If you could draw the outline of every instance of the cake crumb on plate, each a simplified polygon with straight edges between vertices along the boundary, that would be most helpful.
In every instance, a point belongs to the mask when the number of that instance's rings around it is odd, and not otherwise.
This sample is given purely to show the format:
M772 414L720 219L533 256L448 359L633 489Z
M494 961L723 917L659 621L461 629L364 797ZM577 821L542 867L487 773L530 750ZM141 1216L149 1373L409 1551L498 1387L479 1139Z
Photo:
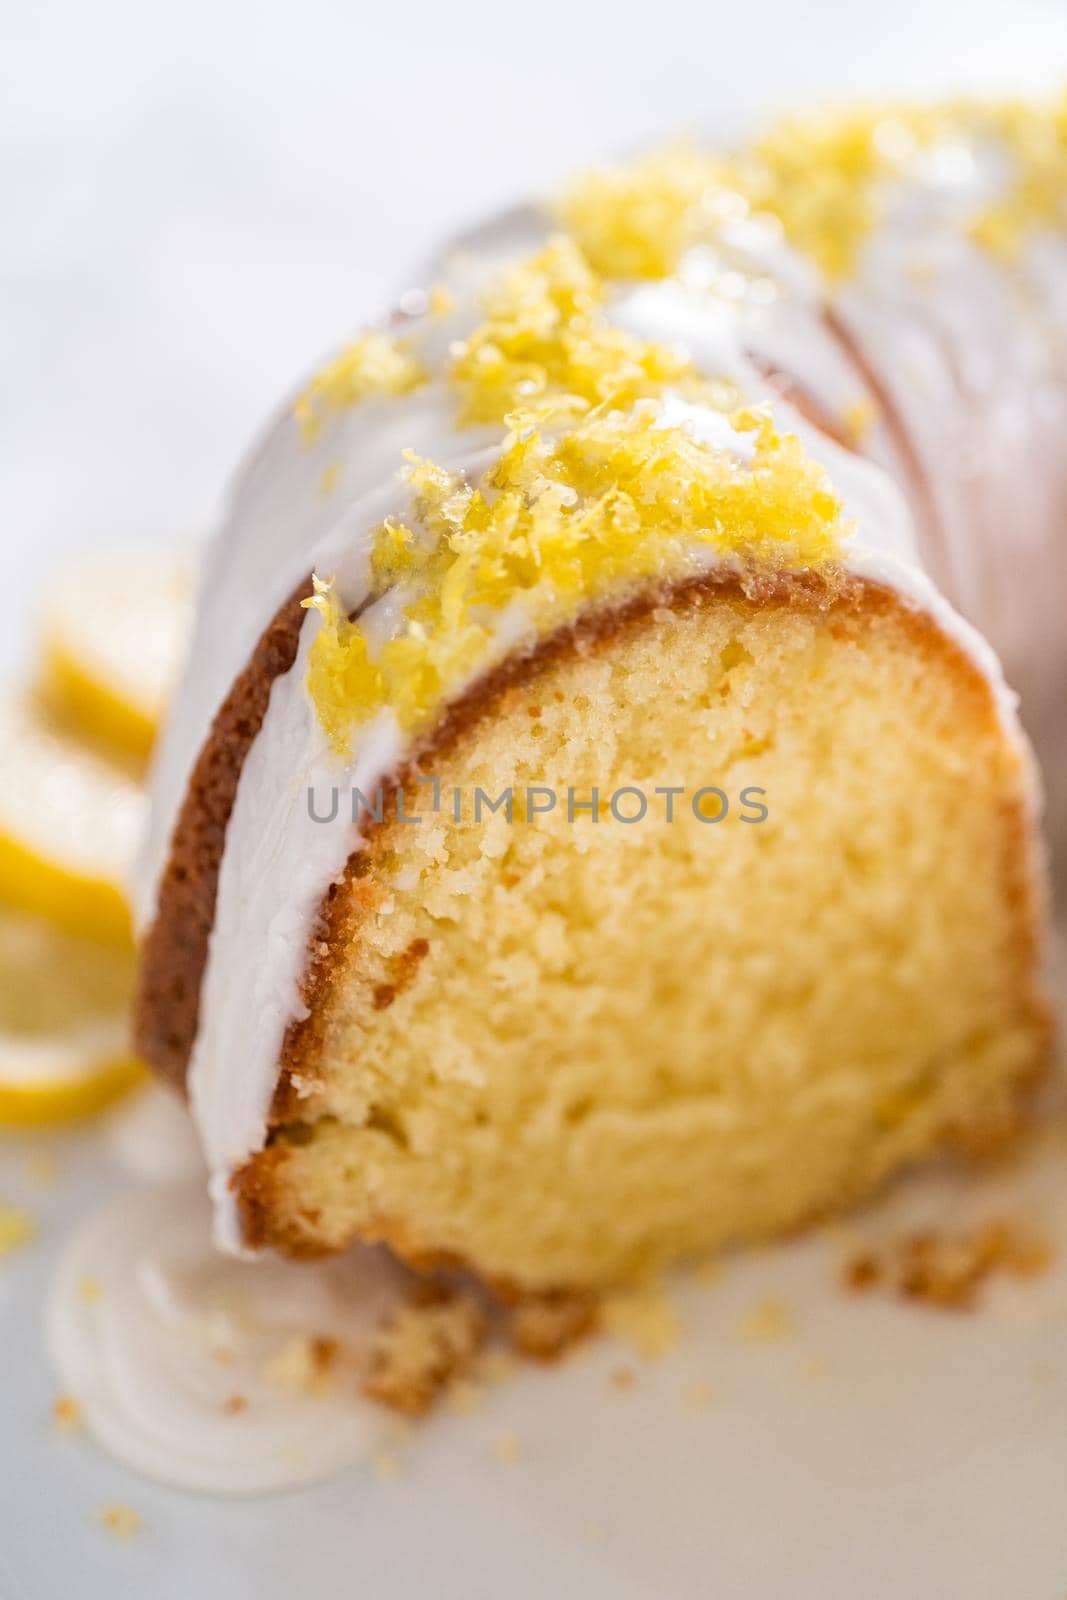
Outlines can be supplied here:
M757 1305L741 1320L740 1331L742 1339L748 1344L761 1344L781 1342L792 1338L795 1332L795 1323L789 1307L779 1298L769 1297Z
M0 1204L0 1257L23 1246L33 1238L36 1231L33 1219L27 1211Z
M335 1340L299 1334L287 1338L263 1365L262 1376L277 1387L314 1394L324 1392L332 1384L332 1371L338 1348Z
M577 1343L595 1330L599 1317L599 1302L593 1295L570 1292L527 1296L512 1309L509 1321L510 1336L517 1350L529 1359L545 1362L556 1361Z
M137 1535L143 1526L141 1517L135 1508L124 1502L113 1502L101 1506L96 1513L98 1521L114 1536L120 1539L129 1539Z
M929 1230L910 1233L891 1243L880 1252L866 1249L845 1260L841 1280L848 1290L859 1293L880 1285L903 1298L950 1310L972 1310L977 1306L983 1288L989 1279L998 1274L1030 1279L1046 1271L1053 1257L1048 1243L1024 1225L1002 1219L992 1219L965 1233Z
M363 1393L407 1415L424 1415L455 1379L466 1375L488 1335L488 1320L482 1304L474 1295L450 1290L434 1290L404 1306L385 1322L372 1348Z
M492 1449L496 1460L503 1466L511 1466L517 1463L520 1458L521 1452L519 1441L514 1434L504 1434L497 1437L493 1442Z
M64 1433L69 1433L79 1430L83 1424L83 1415L81 1406L75 1397L69 1394L63 1394L56 1397L52 1407L53 1422L57 1430Z
M608 1332L628 1342L639 1355L646 1359L657 1359L675 1348L680 1338L680 1327L677 1312L660 1285L649 1285L635 1290L619 1292L608 1297L603 1305L603 1322Z

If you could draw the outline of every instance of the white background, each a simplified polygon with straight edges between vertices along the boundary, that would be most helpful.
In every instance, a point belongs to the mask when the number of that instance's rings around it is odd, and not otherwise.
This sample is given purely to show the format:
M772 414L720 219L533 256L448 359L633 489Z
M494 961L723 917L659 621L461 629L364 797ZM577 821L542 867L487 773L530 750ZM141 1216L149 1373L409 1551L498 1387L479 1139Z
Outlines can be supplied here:
M35 592L67 548L127 537L165 537L204 521L244 443L278 396L340 336L385 302L438 236L525 191L551 188L569 167L666 132L724 128L761 109L866 92L1023 85L1067 77L1067 5L1049 0L900 0L724 4L719 0L651 0L594 5L565 0L299 4L188 0L166 7L132 1L0 0L0 566L6 603L0 667L25 650Z

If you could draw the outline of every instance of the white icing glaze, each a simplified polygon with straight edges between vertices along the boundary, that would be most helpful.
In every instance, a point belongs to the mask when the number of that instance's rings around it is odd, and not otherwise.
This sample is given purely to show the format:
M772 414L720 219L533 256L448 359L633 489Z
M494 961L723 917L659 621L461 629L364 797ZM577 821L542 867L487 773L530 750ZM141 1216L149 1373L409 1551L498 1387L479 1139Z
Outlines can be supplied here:
M384 1251L361 1248L333 1261L312 1265L264 1259L253 1264L221 1256L212 1245L209 1204L200 1181L128 1191L82 1223L68 1242L51 1288L47 1314L47 1347L63 1384L77 1400L91 1434L118 1459L149 1477L177 1487L223 1494L256 1493L313 1482L369 1457L386 1436L387 1418L358 1392L368 1341L410 1281ZM320 1388L293 1381L288 1354L300 1340L335 1339L340 1348Z
M940 152L924 183L901 190L836 309L891 397L923 470L937 528L923 527L924 557L975 618L1008 643L1021 612L1007 597L1003 568L1018 560L1019 545L1002 537L1023 520L1041 551L1048 552L1053 516L1067 504L1066 486L1052 469L1067 418L1067 300L1057 268L1067 261L1067 242L1040 241L1021 280L986 258L955 221L996 176L971 151ZM355 826L316 824L307 813L309 787L325 812L334 783L371 793L404 756L404 740L387 712L359 732L351 765L341 770L328 749L303 687L307 652L320 620L312 614L303 623L296 665L273 684L268 711L242 772L221 865L215 919L189 1080L194 1113L209 1164L220 1241L233 1250L241 1244L227 1184L235 1167L261 1146L285 1028L300 1012L299 988L317 908L359 838ZM403 446L474 475L485 465L488 434L456 432L448 391L435 382L414 396L370 401L333 417L312 450L301 441L288 408L241 477L208 570L191 675L158 764L152 840L146 853L142 915L147 915L186 777L214 711L271 612L309 569L336 576L339 595L350 610L366 602L370 529L405 503L397 472ZM611 315L633 332L682 346L702 371L732 378L749 398L767 394L763 370L779 369L830 418L872 398L863 375L827 324L816 275L768 226L747 220L729 230L718 249L693 251L676 281L640 286L616 296ZM1010 694L992 649L934 585L920 563L913 517L893 478L913 494L891 431L876 425L861 460L777 400L775 411L827 468L857 532L845 556L851 572L905 595L972 659L991 685L1004 729L1028 761ZM474 321L477 291L490 269L529 251L547 225L525 209L467 239L437 266L461 302L455 317L418 325L421 352L431 366ZM533 638L528 622L511 609L481 670ZM368 607L360 623L382 640L398 626L398 593ZM722 447L723 416L670 401L668 408ZM340 462L344 497L331 503L319 491L322 468Z

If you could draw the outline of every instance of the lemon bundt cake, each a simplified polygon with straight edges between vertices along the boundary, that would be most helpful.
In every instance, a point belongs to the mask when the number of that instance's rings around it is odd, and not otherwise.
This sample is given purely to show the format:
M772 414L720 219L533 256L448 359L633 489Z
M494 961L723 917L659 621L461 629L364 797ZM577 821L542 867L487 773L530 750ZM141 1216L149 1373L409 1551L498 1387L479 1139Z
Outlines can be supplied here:
M345 347L294 396L242 471L208 561L191 664L160 753L144 875L138 1045L161 1072L185 1084L209 1164L221 1243L311 1254L380 1239L413 1263L459 1262L511 1292L597 1287L732 1242L769 1236L857 1199L902 1165L949 1146L986 1149L1011 1131L1047 1053L1049 1024L1040 984L1042 871L1030 753L985 628L1017 677L1039 736L1062 649L1062 519L1067 506L1067 102L868 112L790 125L723 159L686 147L577 182L560 205L519 211L445 252L432 290L405 295L394 318ZM1013 602L1013 577L1029 561L1042 577Z

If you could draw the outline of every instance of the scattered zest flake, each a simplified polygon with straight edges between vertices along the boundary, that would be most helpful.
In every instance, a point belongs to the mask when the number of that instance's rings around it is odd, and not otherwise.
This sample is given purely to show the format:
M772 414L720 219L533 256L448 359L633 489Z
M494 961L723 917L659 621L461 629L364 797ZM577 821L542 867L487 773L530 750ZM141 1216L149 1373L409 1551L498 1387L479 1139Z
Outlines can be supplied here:
M142 1529L142 1517L132 1506L122 1502L113 1502L100 1507L97 1513L98 1520L115 1537L123 1540L135 1537Z
M57 1397L53 1403L52 1414L54 1424L58 1431L65 1433L73 1433L83 1426L83 1416L81 1406L74 1396L65 1394Z
M357 338L319 370L295 402L294 414L304 440L310 443L317 438L329 413L348 409L371 394L400 395L411 392L426 380L426 374L404 340L379 331L371 331Z
M814 262L831 286L855 274L866 241L883 216L895 183L908 178L925 156L966 143L991 149L1006 173L1000 194L979 204L966 227L974 241L992 253L1013 260L1036 228L1062 226L1067 212L1067 92L1051 102L958 100L935 106L877 105L785 118L760 137L720 160L684 143L650 155L626 167L586 173L575 182L561 206L561 218L599 272L616 279L664 278L676 270L687 248L716 238L726 220L751 213L775 219L792 245Z

